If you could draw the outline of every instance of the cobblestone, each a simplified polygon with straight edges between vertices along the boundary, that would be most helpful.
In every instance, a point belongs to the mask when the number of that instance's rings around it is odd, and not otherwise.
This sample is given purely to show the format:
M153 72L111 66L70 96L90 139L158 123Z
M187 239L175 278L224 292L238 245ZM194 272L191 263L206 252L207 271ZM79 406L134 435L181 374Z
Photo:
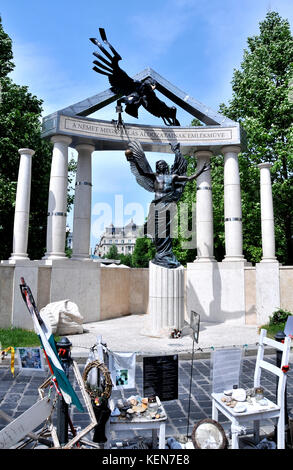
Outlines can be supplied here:
M210 359L196 359L194 363L192 378L190 402L189 397L191 370L191 360L179 360L179 374L178 399L163 403L168 416L166 428L166 438L173 436L186 435L188 422L188 410L189 412L189 435L196 423L202 419L211 418L212 408L210 395L211 391L210 368ZM0 408L14 419L35 403L38 398L38 386L45 381L46 375L41 375L37 372L25 377L17 370L13 379L9 367L0 367ZM240 385L245 388L253 387L253 376L256 357L243 358L243 364ZM137 362L136 369L138 378L135 389L123 390L124 398L137 393L143 395L142 362ZM276 388L275 379L268 374L264 373L262 383L265 389L265 395L274 399ZM87 414L79 412L76 408L72 406L71 415L74 426L84 427L89 421ZM287 385L287 395L288 411L293 407L293 373L289 369ZM131 439L138 435L138 431L134 432L112 433L112 439L120 440ZM219 421L228 434L229 425L224 416L219 415ZM71 371L70 380L80 397L82 397ZM115 400L122 396L120 391L114 390L111 395ZM8 423L0 418L0 430ZM275 364L275 356L269 356L270 361ZM83 371L84 365L80 364L80 371ZM268 425L272 428L272 423L269 421Z

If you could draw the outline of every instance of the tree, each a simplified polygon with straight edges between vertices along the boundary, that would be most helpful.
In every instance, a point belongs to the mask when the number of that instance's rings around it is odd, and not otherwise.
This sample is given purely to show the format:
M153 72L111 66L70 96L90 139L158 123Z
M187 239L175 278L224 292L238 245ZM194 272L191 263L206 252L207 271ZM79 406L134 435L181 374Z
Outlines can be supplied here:
M132 256L132 266L138 268L148 268L149 266L149 262L155 255L155 247L151 239L150 239L146 237L142 238L137 238L136 242Z
M31 192L29 228L28 254L31 259L39 259L43 256L46 246L46 236L48 193L52 151L52 143L41 139L41 123L42 101L28 91L28 87L15 84L8 75L14 68L12 61L13 56L11 39L4 31L0 16L0 152L0 259L8 259L12 251L14 208L20 156L17 149L27 147L35 151L32 161L32 169ZM72 202L69 198L69 207Z
M293 248L292 244L293 222L293 209L292 205L293 195L292 177L293 173L293 101L289 99L290 89L290 82L293 76L293 39L288 21L283 19L275 12L269 12L264 21L260 23L260 35L247 38L248 49L244 51L244 55L240 70L235 70L232 82L233 95L228 105L222 104L219 110L225 115L241 123L247 135L247 150L240 155L239 161L242 189L242 193L244 241L244 250L258 262L261 255L260 229L259 190L259 171L256 167L257 163L266 162L272 163L271 173L274 202L277 259L287 264L293 264Z
M109 250L107 254L106 258L111 259L118 260L119 258L118 250L116 245L112 245Z

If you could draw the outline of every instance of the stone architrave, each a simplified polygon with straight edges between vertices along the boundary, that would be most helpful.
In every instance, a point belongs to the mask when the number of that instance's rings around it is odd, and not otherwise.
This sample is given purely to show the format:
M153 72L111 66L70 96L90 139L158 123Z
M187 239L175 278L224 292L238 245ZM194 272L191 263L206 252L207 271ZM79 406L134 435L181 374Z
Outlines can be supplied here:
M150 336L164 336L169 333L174 329L182 330L184 323L184 267L182 266L173 269L162 267L150 262L149 265L149 310L148 321L144 333Z
M260 170L260 189L261 211L261 222L262 244L262 262L269 262L276 261L275 250L274 216L271 180L270 169L272 165L269 163L262 163L257 166Z
M224 155L224 209L225 231L225 241L226 253L223 261L244 261L243 250L242 218L241 195L238 156L241 150L239 146L226 146L222 148L222 152Z
M196 261L214 261L214 257L213 252L214 248L213 243L213 215L212 198L211 175L210 169L203 173L197 178L196 213L196 228L197 250L197 254ZM204 163L209 164L212 153L211 151L201 150L195 153L195 157L197 158L197 170L199 171L203 167Z
M31 173L32 157L35 151L27 148L18 149L19 154L21 155L19 168L17 189L14 221L13 238L13 252L11 255L10 260L28 259L27 249L28 243L29 215L31 186Z
M54 143L52 159L49 192L47 227L47 250L44 259L55 259L66 258L65 251L66 226L67 206L68 163L68 147L72 141L70 137L62 135L56 135L50 139Z
M90 240L91 218L92 170L92 153L95 149L94 145L84 144L76 145L76 149L78 152L78 158L76 179L75 188L74 216L73 221L73 248L72 259L86 260L90 260Z

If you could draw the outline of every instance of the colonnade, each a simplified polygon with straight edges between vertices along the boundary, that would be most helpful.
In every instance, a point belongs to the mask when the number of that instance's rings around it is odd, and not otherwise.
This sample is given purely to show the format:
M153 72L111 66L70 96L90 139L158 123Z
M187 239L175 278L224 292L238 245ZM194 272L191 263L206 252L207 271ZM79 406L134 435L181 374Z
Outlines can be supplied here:
M65 259L68 169L68 149L73 140L69 136L56 135L51 138L53 149L49 192L47 222L47 248L44 259ZM241 194L238 160L240 146L223 146L221 152L224 156L224 212L225 234L225 262L234 261L244 261L243 248ZM92 154L95 149L92 144L80 143L75 147L78 153L73 224L73 248L72 259L85 261L90 259L91 198L92 186ZM197 180L196 217L197 255L195 262L215 262L214 251L213 216L211 171L209 169L200 175ZM14 227L13 252L10 259L22 259L27 258L27 239L29 216L31 174L31 158L35 151L28 149L19 149L21 156L19 170ZM270 164L264 163L259 165L260 171L261 199L261 210L263 261L275 261L274 221L271 182L270 173ZM195 154L198 169L211 160L212 152L208 150L198 150Z

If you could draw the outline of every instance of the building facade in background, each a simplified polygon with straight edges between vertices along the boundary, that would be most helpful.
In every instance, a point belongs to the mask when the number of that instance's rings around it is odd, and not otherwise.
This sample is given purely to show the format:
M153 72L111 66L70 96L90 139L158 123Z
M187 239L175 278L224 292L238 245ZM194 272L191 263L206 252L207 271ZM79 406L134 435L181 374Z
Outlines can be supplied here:
M111 246L115 245L117 248L119 254L129 255L133 253L134 248L137 238L143 236L143 226L139 226L134 223L132 218L131 221L126 226L122 227L116 227L112 224L108 227L106 227L105 231L102 235L100 240L98 244L96 244L94 255L101 257L107 254L111 247Z

